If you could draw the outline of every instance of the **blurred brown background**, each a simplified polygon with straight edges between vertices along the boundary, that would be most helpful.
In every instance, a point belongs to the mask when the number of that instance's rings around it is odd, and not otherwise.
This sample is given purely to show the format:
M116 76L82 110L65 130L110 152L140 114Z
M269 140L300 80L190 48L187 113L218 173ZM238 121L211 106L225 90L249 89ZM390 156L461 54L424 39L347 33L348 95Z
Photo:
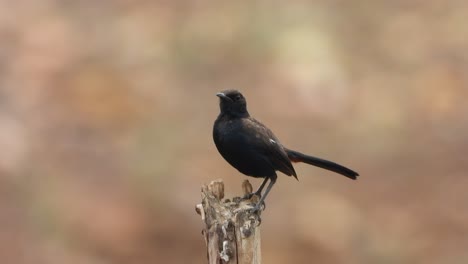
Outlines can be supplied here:
M226 180L228 197L240 194L243 176L227 164L216 151L211 136L212 124L218 113L217 91L229 88L238 88L246 95L251 113L270 127L286 146L348 165L362 174L357 182L301 163L296 166L300 181L281 176L268 201L262 224L262 250L264 263L468 263L468 136L468 1L338 1L217 1L209 4L202 1L74 1L68 0L0 1L0 260L4 264L119 263L206 263L204 242L201 233L202 223L193 206L200 201L200 186L218 177ZM261 180L250 179L256 188Z

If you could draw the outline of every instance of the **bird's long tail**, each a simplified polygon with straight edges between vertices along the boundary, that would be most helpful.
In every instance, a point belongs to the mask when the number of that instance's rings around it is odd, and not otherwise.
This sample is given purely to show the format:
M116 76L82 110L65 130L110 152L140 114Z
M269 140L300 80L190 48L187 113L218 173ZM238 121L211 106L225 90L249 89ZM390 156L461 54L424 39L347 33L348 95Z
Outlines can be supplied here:
M359 174L352 170L336 163L326 160L304 154L293 150L285 149L286 152L289 158L292 162L301 162L316 166L321 168L335 172L343 175L351 179L355 180Z

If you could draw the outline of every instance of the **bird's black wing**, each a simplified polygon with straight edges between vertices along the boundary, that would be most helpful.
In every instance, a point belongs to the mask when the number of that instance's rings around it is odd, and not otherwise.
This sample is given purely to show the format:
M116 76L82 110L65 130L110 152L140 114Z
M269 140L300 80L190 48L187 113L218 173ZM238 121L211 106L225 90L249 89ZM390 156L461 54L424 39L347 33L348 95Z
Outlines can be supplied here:
M294 176L297 180L297 175L291 162L286 152L281 144L277 138L272 132L272 131L265 126L261 123L253 118L250 117L243 119L243 124L247 130L252 132L250 137L249 144L260 153L261 153L268 158L275 170L281 171L283 173L289 176Z

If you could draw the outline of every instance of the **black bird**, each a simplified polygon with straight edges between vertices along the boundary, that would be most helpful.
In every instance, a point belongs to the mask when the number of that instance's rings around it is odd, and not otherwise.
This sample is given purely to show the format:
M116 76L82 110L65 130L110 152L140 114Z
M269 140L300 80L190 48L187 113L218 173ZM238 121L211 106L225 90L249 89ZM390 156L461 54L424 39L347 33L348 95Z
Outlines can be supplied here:
M284 147L270 129L249 115L247 108L246 100L242 94L236 90L226 90L216 94L220 99L220 113L214 124L213 133L213 137L216 147L225 160L240 172L246 175L258 178L265 178L261 185L255 194L262 197L253 210L259 210L266 197L275 183L277 178L276 170L290 176L294 176L297 180L297 175L291 162L302 162L335 172L354 180L357 178L358 174L352 170L330 161L307 155L301 153ZM262 191L268 180L271 180L263 196Z

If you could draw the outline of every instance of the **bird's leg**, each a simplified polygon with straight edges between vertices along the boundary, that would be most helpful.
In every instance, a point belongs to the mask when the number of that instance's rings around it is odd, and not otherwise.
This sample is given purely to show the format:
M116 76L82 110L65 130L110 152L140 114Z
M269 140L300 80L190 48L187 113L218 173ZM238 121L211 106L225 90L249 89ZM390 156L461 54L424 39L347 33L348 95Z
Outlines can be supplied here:
M266 184L269 179L269 177L266 177L256 192L254 192L254 194L260 197L262 196L261 193L262 195L263 188L264 188Z
M251 199L253 195L257 195L260 199L261 195L262 197L261 193L269 178L267 177L266 177L258 189L258 190L252 193L247 193L249 194L244 195L243 199Z
M274 176L270 177L269 176L270 181L269 185L268 185L266 190L264 194L256 205L253 209L255 211L259 211L264 203L264 201L270 191L275 183L277 178L277 177L276 173ZM266 183L266 180L265 181Z

